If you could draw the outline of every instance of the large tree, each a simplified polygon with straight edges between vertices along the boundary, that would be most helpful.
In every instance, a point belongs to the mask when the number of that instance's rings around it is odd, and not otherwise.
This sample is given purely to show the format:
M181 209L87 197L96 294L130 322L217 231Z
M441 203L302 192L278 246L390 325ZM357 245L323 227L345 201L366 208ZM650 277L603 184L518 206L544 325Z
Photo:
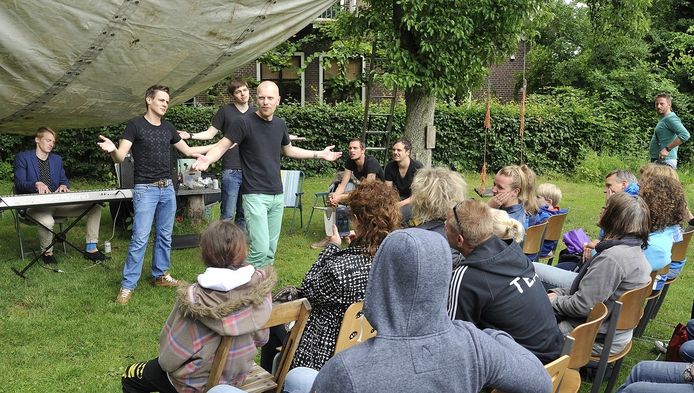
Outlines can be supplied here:
M425 128L433 123L437 97L446 97L466 89L470 90L482 79L490 65L516 51L527 23L538 12L543 0L485 0L471 1L449 0L363 0L356 12L342 15L336 23L334 33L343 40L377 41L384 60L382 64L385 82L394 84L405 94L406 110L405 135L413 142L413 155L427 165L431 165L431 151L425 148Z

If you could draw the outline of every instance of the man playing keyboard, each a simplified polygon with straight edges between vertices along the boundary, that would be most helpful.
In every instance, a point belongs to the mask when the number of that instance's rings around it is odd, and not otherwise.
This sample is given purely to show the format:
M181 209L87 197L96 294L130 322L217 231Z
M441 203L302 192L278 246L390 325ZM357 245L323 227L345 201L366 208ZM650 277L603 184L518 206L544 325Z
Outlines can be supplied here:
M20 194L38 193L43 194L59 192L70 192L69 183L64 170L61 156L52 152L57 139L55 131L47 127L39 127L35 135L36 149L20 152L15 159L14 174L15 193ZM27 215L40 223L37 230L41 248L43 250L42 259L46 264L55 264L56 260L53 254L53 237L54 217L77 217L89 207L84 204L72 204L61 206L41 206L27 209ZM101 205L95 204L86 215L86 235L85 258L94 261L100 261L105 259L105 255L97 249L97 245L101 214Z

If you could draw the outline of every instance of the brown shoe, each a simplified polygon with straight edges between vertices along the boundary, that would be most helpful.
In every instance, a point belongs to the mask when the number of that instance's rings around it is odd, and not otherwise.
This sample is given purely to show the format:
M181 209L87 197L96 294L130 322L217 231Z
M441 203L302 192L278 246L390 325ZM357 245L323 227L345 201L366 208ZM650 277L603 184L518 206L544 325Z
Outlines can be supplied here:
M177 286L179 285L179 281L175 279L170 275L168 271L162 275L158 277L154 278L151 279L152 284L156 286L163 287L172 287Z
M313 249L321 249L326 247L330 241L330 238L326 236L321 241L311 244L310 248L311 247Z
M124 288L120 288L120 290L117 296L116 301L117 304L124 305L128 303L132 295L133 290Z

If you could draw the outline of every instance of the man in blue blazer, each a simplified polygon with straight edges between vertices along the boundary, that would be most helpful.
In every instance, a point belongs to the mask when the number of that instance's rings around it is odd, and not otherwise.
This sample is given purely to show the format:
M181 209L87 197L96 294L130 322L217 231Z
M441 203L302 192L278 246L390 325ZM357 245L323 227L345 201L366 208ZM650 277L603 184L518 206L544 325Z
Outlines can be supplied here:
M49 127L39 127L35 135L36 149L20 152L15 159L14 173L15 193L20 194L34 193L45 194L59 192L70 192L69 183L64 170L61 156L52 153L56 140L56 132ZM53 239L52 231L54 224L54 217L78 217L88 206L84 204L71 204L59 206L40 206L27 209L27 214L41 224L38 228L38 235L41 247L43 251L42 258L45 263L52 264L56 263L51 244ZM105 255L97 249L98 236L101 214L101 204L93 206L86 215L86 237L85 258L96 261L105 259Z

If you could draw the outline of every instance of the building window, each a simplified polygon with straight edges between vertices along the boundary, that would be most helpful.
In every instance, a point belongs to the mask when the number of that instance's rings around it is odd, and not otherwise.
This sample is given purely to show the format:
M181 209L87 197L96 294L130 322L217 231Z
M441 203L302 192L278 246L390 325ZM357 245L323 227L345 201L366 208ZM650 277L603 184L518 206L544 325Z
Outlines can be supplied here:
M319 78L320 82L320 102L331 104L343 102L363 101L364 91L363 75L364 61L363 57L357 57L349 59L343 70L335 59L323 59L321 55L321 65Z
M295 103L304 105L304 73L299 71L303 65L304 57L303 53L296 53L290 60L290 64L281 69L277 69L267 64L257 63L257 72L258 80L263 81L269 80L274 82L279 86L281 99L283 103Z

